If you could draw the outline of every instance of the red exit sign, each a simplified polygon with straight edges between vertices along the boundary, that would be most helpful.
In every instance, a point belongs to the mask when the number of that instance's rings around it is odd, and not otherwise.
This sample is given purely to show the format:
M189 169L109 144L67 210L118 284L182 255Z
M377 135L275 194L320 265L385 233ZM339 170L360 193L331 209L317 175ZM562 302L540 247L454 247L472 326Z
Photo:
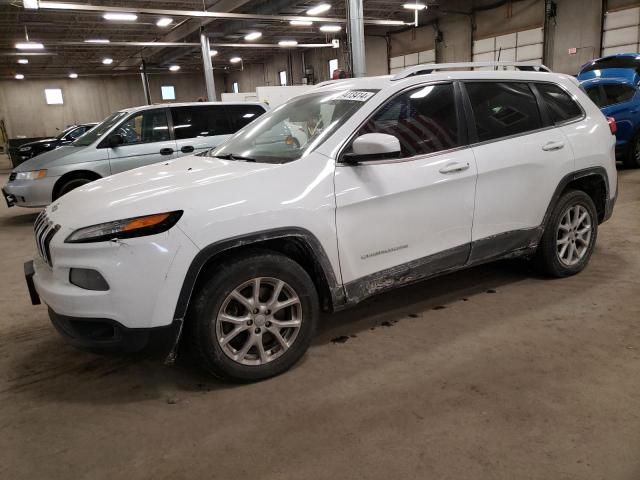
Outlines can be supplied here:
M577 54L577 48L573 47L575 48L570 48L568 49L568 53L569 55L573 55Z

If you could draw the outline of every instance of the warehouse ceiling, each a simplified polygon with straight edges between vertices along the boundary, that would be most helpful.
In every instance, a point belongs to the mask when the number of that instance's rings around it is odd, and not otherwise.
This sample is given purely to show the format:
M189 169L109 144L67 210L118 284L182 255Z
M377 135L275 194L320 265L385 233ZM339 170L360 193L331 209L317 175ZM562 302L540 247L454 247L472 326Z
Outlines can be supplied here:
M219 52L213 58L214 69L231 69L240 67L229 63L231 57L240 56L244 63L262 63L267 57L287 50L276 45L282 39L294 39L301 44L328 44L334 38L345 40L344 26L339 33L324 33L319 30L320 21L308 26L291 26L288 19L225 19L167 15L173 22L164 28L155 24L163 15L138 12L136 21L105 21L102 11L80 11L42 8L37 10L23 8L23 0L0 0L0 77L12 77L18 72L30 77L65 76L72 72L82 75L110 75L137 72L143 58L151 70L166 70L171 65L179 65L182 72L201 70L202 62L198 42L201 29L209 36L212 43L211 49ZM305 17L307 10L321 3L330 3L332 8L319 16L345 20L345 0L268 0L193 0L173 1L159 0L75 1L71 0L74 4L135 9L187 10ZM413 12L402 5L415 0L365 0L364 15L366 19L394 20L409 23L413 21ZM420 20L423 24L439 15L441 8L434 0L429 0L430 8L420 13ZM44 44L44 51L22 51L15 48L15 43L24 41L27 34L30 41ZM188 46L157 46L123 45L116 42L167 42L192 44ZM222 43L246 44L254 43L275 45L268 48L244 48L214 45ZM383 33L403 26L367 25L367 32ZM254 31L262 32L262 37L252 43L244 39L244 35ZM94 39L111 41L103 44L83 43ZM105 58L114 59L110 65L102 64ZM18 64L19 59L28 60L28 64Z

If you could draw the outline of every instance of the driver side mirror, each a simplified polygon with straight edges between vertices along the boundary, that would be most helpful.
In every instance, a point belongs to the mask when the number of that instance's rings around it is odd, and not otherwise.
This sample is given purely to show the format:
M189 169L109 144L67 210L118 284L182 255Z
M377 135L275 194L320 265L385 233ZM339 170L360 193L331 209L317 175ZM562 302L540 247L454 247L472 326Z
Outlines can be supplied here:
M115 148L125 143L124 139L122 135L117 133L109 136L107 143L110 148Z
M344 154L342 161L345 163L350 163L354 164L363 161L379 160L397 158L401 157L401 147L398 138L392 135L380 133L370 133L359 136L355 139L352 144L351 152Z

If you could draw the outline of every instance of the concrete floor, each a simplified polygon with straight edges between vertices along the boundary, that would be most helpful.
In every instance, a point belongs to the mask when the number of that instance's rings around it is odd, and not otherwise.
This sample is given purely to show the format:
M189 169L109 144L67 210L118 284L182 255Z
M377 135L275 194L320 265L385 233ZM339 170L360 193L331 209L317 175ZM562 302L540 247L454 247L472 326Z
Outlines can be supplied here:
M0 206L0 306L0 479L177 479L181 478L328 479L608 479L640 479L640 171L620 171L621 194L612 220L602 227L592 262L583 274L562 281L536 278L522 262L503 262L451 275L377 297L359 307L326 318L313 347L303 361L289 373L257 385L233 386L217 383L186 363L171 368L140 358L99 357L75 350L63 343L48 322L45 308L29 305L21 264L33 254L31 227L36 212ZM332 341L341 336L349 337L344 343Z

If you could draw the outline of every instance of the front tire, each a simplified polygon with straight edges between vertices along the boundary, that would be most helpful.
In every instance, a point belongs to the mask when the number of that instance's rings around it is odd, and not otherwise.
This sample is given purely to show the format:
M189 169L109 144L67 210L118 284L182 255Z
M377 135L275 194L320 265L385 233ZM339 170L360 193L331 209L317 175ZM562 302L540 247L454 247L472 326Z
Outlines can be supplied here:
M547 224L533 261L540 272L553 277L564 277L577 274L585 268L589 261L596 243L598 224L597 210L591 197L582 191L572 190L565 193L560 199L555 207Z
M198 361L211 374L224 379L247 382L262 380L282 373L290 368L304 355L310 344L314 334L319 313L318 296L313 282L305 270L297 263L285 256L267 251L262 251L224 262L215 268L216 273L207 280L197 294L187 322L192 346Z
M56 195L54 201L58 199L67 193L73 190L91 182L92 180L85 178L72 178L64 183L58 190Z

